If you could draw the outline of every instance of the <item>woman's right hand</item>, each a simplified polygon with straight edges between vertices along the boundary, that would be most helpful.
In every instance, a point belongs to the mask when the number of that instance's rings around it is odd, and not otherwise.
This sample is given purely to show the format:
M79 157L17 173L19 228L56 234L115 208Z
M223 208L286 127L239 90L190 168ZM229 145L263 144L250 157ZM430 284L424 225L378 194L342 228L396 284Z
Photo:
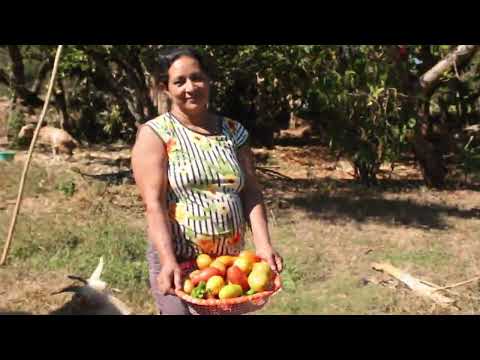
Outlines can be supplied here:
M167 262L162 265L161 270L157 277L157 283L159 292L163 295L169 293L173 293L174 290L181 290L182 288L181 279L182 281L182 272L177 262L171 261L172 262Z
M159 292L164 295L167 293L173 293L173 289L181 289L181 271L174 254L174 243L171 234L171 226L168 215L167 200L168 186L168 155L166 152L165 145L149 126L144 126L139 129L135 145L132 151L132 166L134 177L144 203L148 225L148 235L149 239L159 253L159 257L161 268L156 280Z

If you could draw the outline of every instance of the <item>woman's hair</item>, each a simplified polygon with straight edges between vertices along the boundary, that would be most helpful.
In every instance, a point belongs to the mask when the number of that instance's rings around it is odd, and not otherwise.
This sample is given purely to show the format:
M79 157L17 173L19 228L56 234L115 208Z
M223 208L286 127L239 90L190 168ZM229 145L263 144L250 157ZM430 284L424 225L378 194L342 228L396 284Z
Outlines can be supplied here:
M162 83L167 86L168 82L168 72L173 63L177 60L182 57L189 57L195 59L199 64L202 71L211 77L210 67L208 66L205 58L200 52L193 48L187 47L182 47L171 50L166 51L168 52L161 53L158 60L154 66L153 77L156 85L160 85Z
M169 111L170 104L162 104L158 102L166 102L167 99L160 100L159 98L161 96L160 87L162 85L166 88L168 85L169 77L168 72L173 63L181 57L189 57L195 59L199 64L202 71L210 78L212 78L211 66L208 65L206 59L200 52L193 48L187 47L179 47L181 48L170 49L163 51L153 65L151 74L153 83L152 84L152 95L160 113L164 112L166 107Z

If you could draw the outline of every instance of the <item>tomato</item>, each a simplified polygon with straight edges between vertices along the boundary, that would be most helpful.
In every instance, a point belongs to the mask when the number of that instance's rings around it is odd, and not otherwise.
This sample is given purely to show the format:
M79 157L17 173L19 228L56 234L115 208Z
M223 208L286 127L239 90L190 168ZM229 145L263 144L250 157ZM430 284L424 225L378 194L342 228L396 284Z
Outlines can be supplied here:
M202 254L198 256L196 260L196 263L199 269L202 270L208 268L212 262L212 258L208 255L206 254Z
M221 256L217 258L216 257L216 261L220 261L221 262L227 267L232 266L237 257L233 256Z
M252 272L260 272L265 273L269 278L271 275L272 271L270 265L264 261L259 262L254 264L253 263Z
M261 260L256 254L256 253L250 250L245 250L241 252L240 253L238 257L241 258L245 258L249 260L250 260L251 263L255 263Z
M221 276L221 273L219 269L209 267L205 269L200 271L197 275L192 278L192 284L195 286L201 282L203 281L207 282L211 277L216 276Z
M241 269L234 265L227 270L227 281L232 284L240 285L243 290L244 291L248 291L249 287L248 280L247 276Z
M248 284L252 290L257 291L255 292L260 292L264 291L267 286L269 282L269 278L266 273L260 272L252 272L248 278Z
M221 289L224 287L225 283L223 277L219 276L212 276L208 281L206 287L208 293L213 295L214 296L218 295Z
M242 295L243 294L242 287L239 285L234 284L230 284L225 286L220 290L219 295L219 299L228 299L238 297Z
M253 262L248 258L242 257L240 257L236 259L233 265L234 266L236 266L241 270L247 275L251 272L253 266Z
M190 279L186 279L184 284L183 291L187 294L191 294L192 290L193 290L194 286L191 280Z
M210 267L216 268L221 271L222 275L220 276L225 276L226 272L226 268L225 264L220 261L217 259L211 263Z
M190 272L189 278L191 279L195 277L199 274L201 270L197 270L193 271L191 274Z

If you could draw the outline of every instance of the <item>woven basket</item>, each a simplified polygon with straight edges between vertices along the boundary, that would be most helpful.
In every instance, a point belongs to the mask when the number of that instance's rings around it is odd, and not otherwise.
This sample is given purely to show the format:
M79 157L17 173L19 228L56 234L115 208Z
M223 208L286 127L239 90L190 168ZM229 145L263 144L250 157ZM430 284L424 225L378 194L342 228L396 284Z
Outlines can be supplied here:
M249 313L260 310L262 308L267 304L270 297L278 293L282 289L281 282L279 275L275 275L273 282L274 286L272 290L259 293L253 295L221 300L219 299L197 299L192 297L180 290L175 291L176 295L188 304L188 306L192 314L203 315L240 315ZM180 265L184 274L186 275L195 269L195 262L187 262Z

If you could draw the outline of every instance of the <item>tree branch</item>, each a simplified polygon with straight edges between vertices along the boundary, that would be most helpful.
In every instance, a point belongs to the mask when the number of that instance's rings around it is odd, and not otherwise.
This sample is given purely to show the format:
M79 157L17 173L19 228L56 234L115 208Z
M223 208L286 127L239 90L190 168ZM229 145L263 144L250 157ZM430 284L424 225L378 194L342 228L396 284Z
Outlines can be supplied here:
M460 45L429 70L420 78L420 84L424 92L425 93L429 93L432 88L439 80L441 76L445 73L449 71L456 65L460 64L466 60L478 50L479 46L477 45Z
M91 48L84 47L83 50L96 64L99 70L93 74L95 86L100 89L110 92L116 99L123 111L130 114L134 121L129 124L135 127L135 123L143 123L145 119L144 106L152 113L153 103L149 96L149 92L145 80L140 74L143 70L140 64L131 63L113 54L106 55ZM109 62L113 62L117 64L127 78L128 84L123 84L113 77ZM138 55L131 54L130 61ZM134 87L130 89L129 85ZM137 66L140 65L140 70Z
M153 117L155 114L155 107L151 98L145 77L143 68L137 56L132 53L127 62L117 56L111 56L111 60L119 65L119 66L125 73L130 82L133 86L133 88L137 102L136 104L129 104L135 107L137 113L143 113L145 107L148 112L148 117ZM139 122L141 119L137 119Z
M16 45L7 45L8 50L12 63L12 71L15 85L19 87L25 87L25 75L24 70L23 57L18 46Z
M13 77L10 86L26 105L34 107L38 107L43 106L44 102L43 100L39 98L37 94L30 91L26 86L24 67L23 61L23 57L18 46L16 45L7 45L8 50L12 64L12 73Z
M50 58L43 61L38 71L37 76L31 90L32 93L37 94L39 93L42 85L48 73L52 66L52 58L51 60Z
M8 86L10 86L10 82L7 73L2 69L0 69L0 83L2 83Z
M131 100L130 101L128 92L116 82L112 75L107 61L103 55L93 51L86 50L86 52L95 63L98 70L91 74L93 78L95 86L100 90L110 92L117 100L122 109L129 113L135 121L141 122L143 118L143 114L138 113L138 112ZM130 124L134 127L134 121Z
M55 105L59 108L61 115L61 128L65 130L69 131L71 130L69 118L69 115L67 107L67 103L65 93L65 91L62 80L58 77L56 81L57 85L57 90L55 96Z

